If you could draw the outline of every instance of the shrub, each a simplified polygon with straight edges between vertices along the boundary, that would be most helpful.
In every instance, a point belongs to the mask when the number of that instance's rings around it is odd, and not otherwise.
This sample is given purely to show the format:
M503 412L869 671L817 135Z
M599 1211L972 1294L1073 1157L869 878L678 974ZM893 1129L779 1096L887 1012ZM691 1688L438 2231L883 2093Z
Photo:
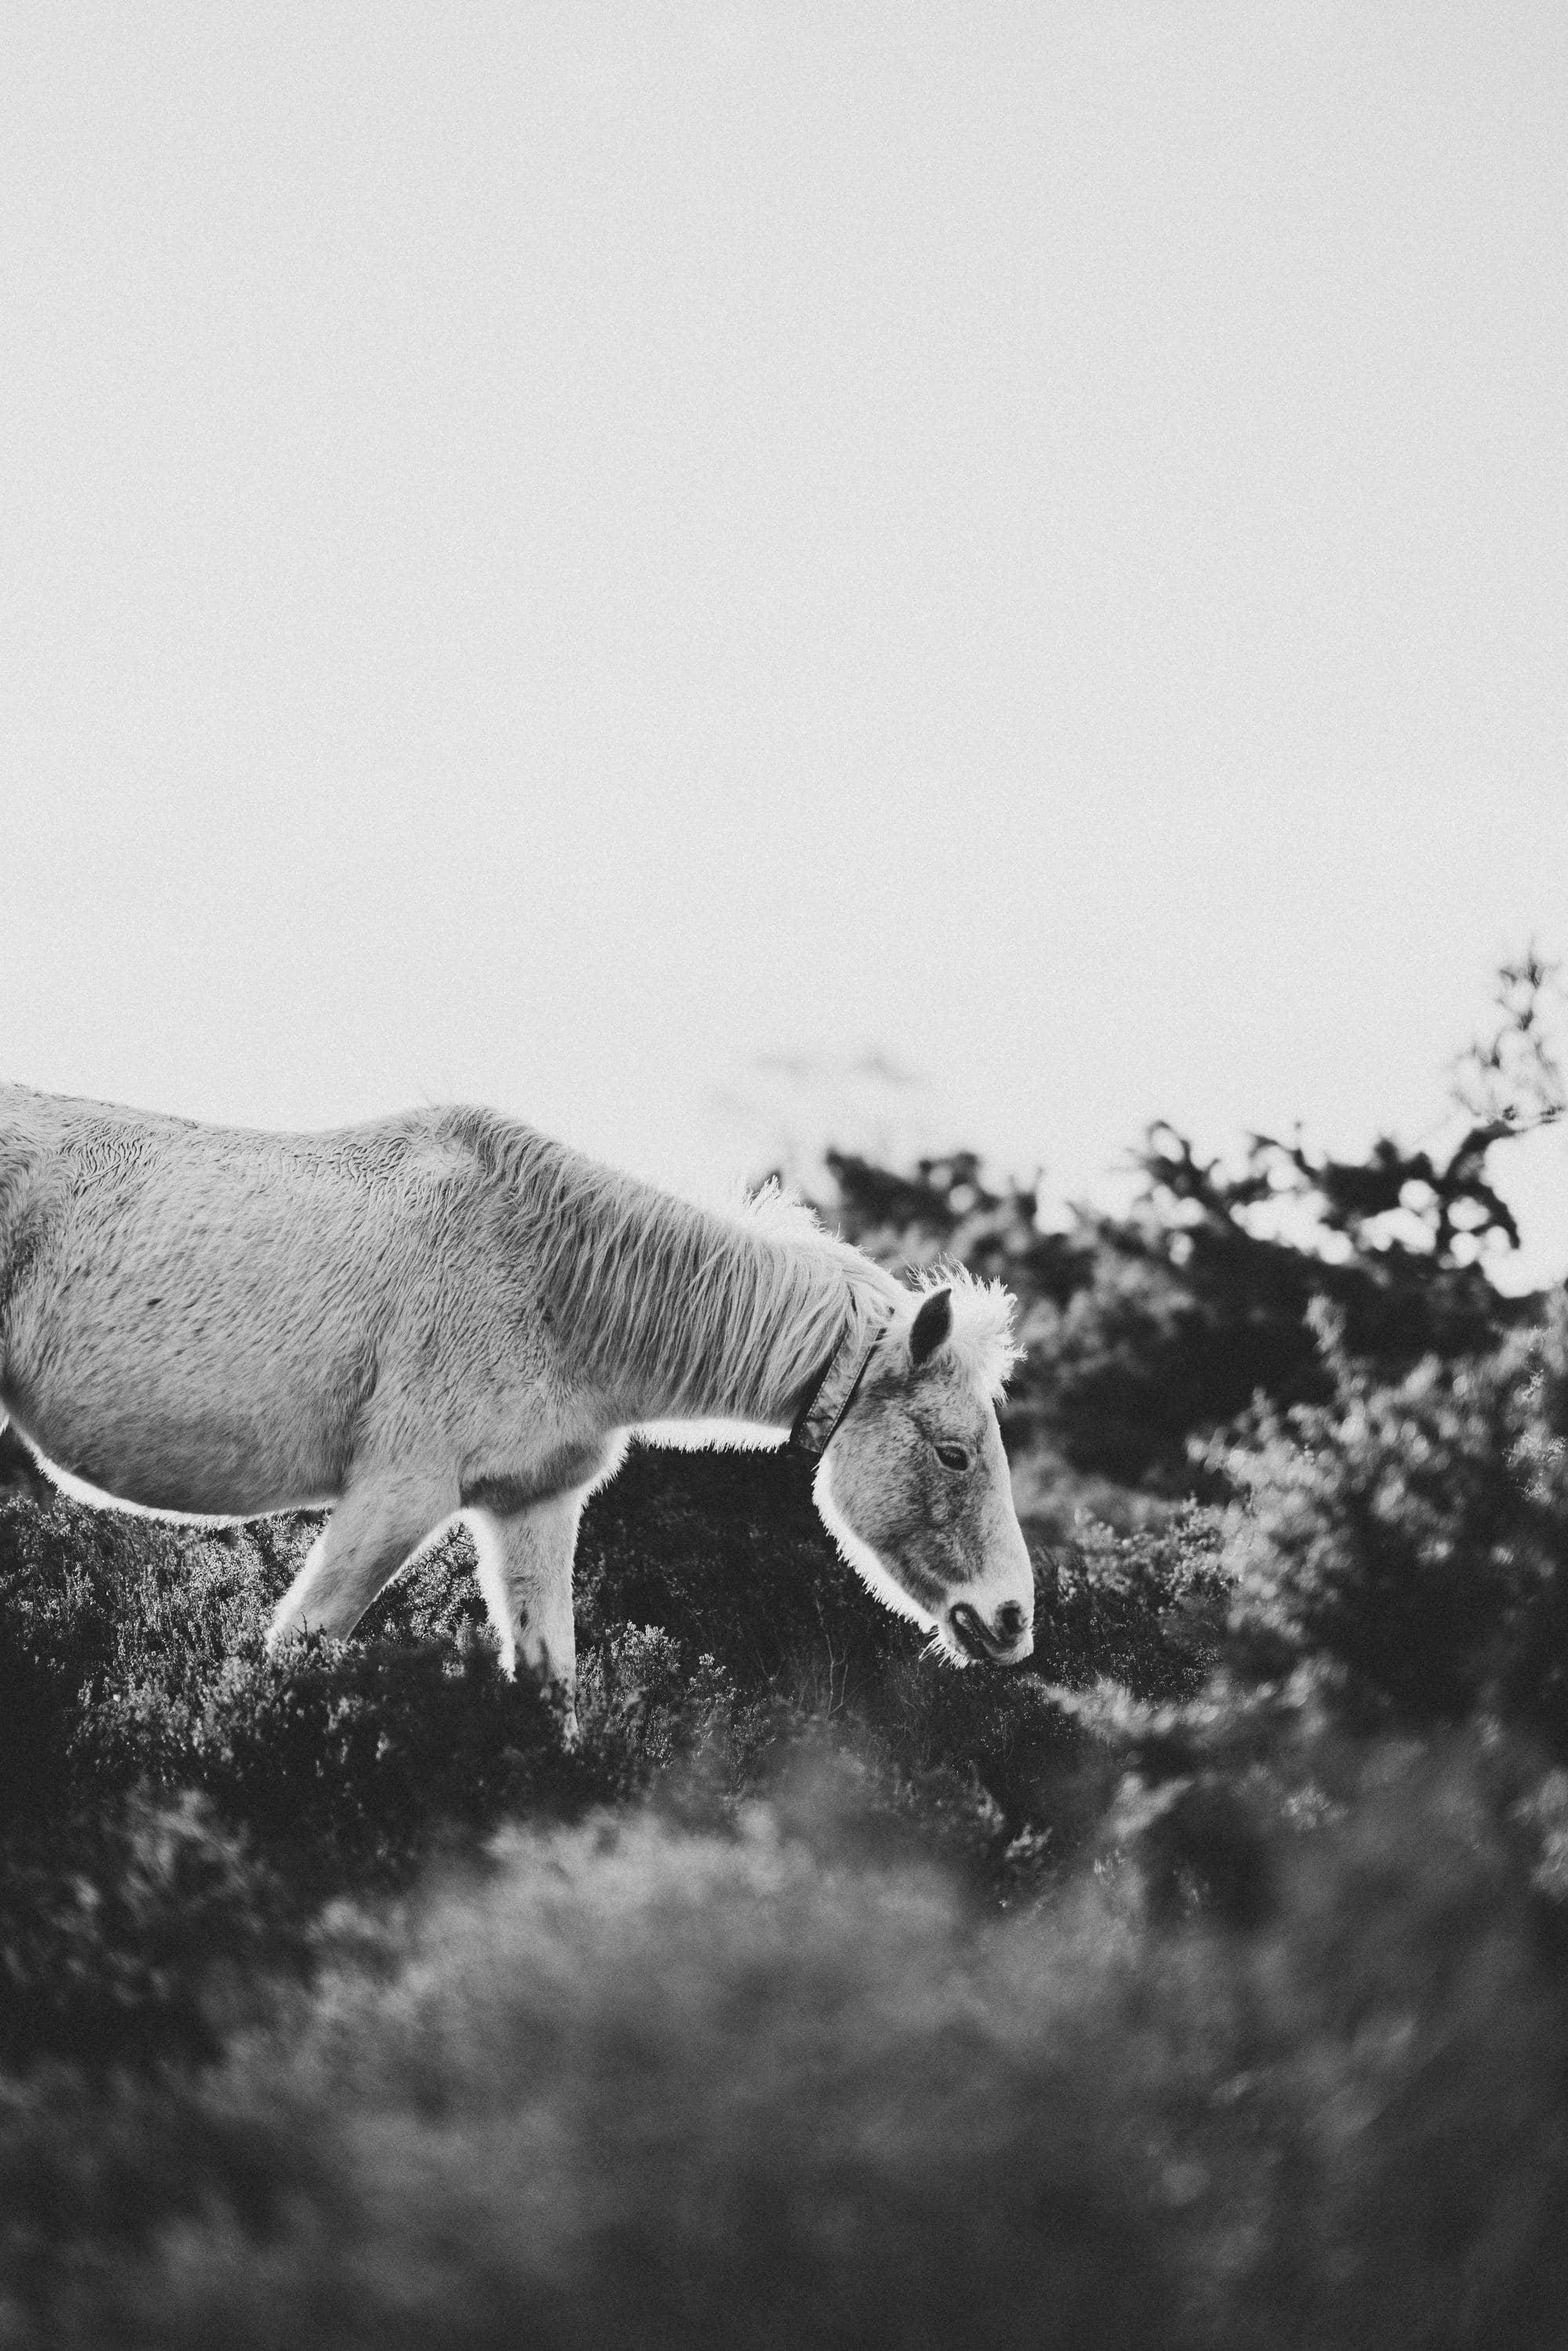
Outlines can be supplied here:
M236 2022L267 2008L273 1992L267 1971L297 1966L304 1955L303 1936L281 1891L242 1839L225 1830L201 1798L190 1793L168 1804L135 1800L90 1823L78 1822L65 1839L13 1840L0 1863L0 2062L13 2068L61 2058L96 2074L128 2064L215 2058Z
M262 1653L264 1624L316 1531L311 1518L226 1531L186 1530L21 1495L0 1503L0 1877L14 1998L3 2049L18 2064L74 2049L102 2064L209 2049L212 1989L228 1964L305 1964L314 1908L344 1890L397 1890L434 1858L475 1854L498 1823L521 1817L570 1819L603 1802L632 1802L654 1786L682 1818L722 1826L750 1794L787 1792L831 1756L856 1785L857 1835L868 1855L927 1850L1005 1902L1020 1900L1090 1837L1114 1781L1101 1742L1065 1714L1051 1686L1121 1674L1140 1694L1169 1698L1191 1689L1207 1652L1218 1521L1194 1515L1178 1529L1119 1540L1092 1528L1040 1572L1039 1672L955 1671L927 1656L838 1561L811 1509L806 1470L789 1458L638 1452L586 1515L580 1589L581 1744L563 1753L558 1723L529 1684L500 1678L462 1534L447 1537L399 1580L349 1643L309 1643L275 1662ZM164 1908L141 1883L138 1839L172 1819L193 1823L182 1868L194 1870L202 1836L233 1859L232 1902L195 1902L183 1959L177 1871Z
M1490 1357L1451 1364L1429 1358L1396 1384L1380 1385L1343 1353L1332 1325L1321 1324L1335 1392L1331 1404L1280 1415L1265 1407L1228 1466L1248 1499L1234 1519L1228 1562L1238 1582L1234 1622L1241 1654L1254 1674L1284 1675L1301 1663L1330 1667L1357 1708L1391 1708L1409 1722L1457 1721L1479 1705L1500 1708L1561 1749L1568 1739L1568 1481L1563 1448L1568 1420L1568 1309L1560 1302L1544 1332L1520 1335Z
M1495 1821L1483 1755L1462 1740L1431 1755L1391 1746L1341 1759L1340 1810L1270 1829L1278 1912L1249 1935L1158 1905L1126 1861L1002 1919L978 1914L929 1863L869 1855L834 1824L859 1806L852 1784L747 1811L732 1837L635 1820L509 1835L485 1882L453 1886L379 1927L339 1924L336 1958L316 1989L199 2085L156 2077L86 2102L64 2081L13 2095L0 2118L0 2171L15 2186L0 2269L18 2342L559 2345L1030 2344L1235 2347L1286 2340L1307 2351L1556 2345L1568 2273L1563 1999L1537 1944L1527 1870Z
M972 1152L922 1158L906 1173L830 1151L831 1213L852 1238L889 1265L925 1265L943 1254L1009 1284L1019 1297L1028 1359L1016 1377L1003 1423L1014 1451L1050 1451L1071 1476L1178 1497L1195 1490L1194 1449L1263 1395L1278 1408L1330 1403L1333 1387L1307 1321L1314 1301L1329 1303L1341 1317L1347 1348L1385 1384L1402 1378L1425 1355L1480 1357L1539 1317L1541 1301L1505 1297L1490 1278L1486 1259L1520 1243L1517 1224L1492 1180L1496 1151L1565 1113L1568 1087L1552 1040L1558 971L1531 947L1498 969L1490 1026L1449 1067L1450 1144L1437 1155L1379 1135L1361 1159L1343 1160L1256 1134L1239 1168L1204 1158L1168 1122L1155 1121L1131 1158L1143 1187L1128 1212L1114 1217L1075 1207L1061 1230L1040 1229L1038 1186L988 1180Z

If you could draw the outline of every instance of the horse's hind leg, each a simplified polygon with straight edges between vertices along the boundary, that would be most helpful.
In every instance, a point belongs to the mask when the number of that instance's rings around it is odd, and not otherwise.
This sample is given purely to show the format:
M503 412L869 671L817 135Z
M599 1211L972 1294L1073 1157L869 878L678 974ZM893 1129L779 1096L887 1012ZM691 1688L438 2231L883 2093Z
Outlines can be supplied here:
M269 1654L289 1635L313 1630L338 1638L347 1635L371 1603L417 1548L453 1513L456 1500L432 1483L402 1481L351 1487L337 1505L301 1570L276 1611L266 1639Z
M572 1564L585 1491L579 1489L506 1515L476 1507L467 1511L477 1551L479 1583L500 1645L503 1670L512 1673L519 1657L547 1684L556 1686L567 1699L569 1731L576 1727L570 1706L575 1685L575 1639L572 1601Z
M0 1405L0 1494L10 1493L25 1497L43 1507L52 1499L54 1489L40 1470L31 1452L7 1420L4 1407Z

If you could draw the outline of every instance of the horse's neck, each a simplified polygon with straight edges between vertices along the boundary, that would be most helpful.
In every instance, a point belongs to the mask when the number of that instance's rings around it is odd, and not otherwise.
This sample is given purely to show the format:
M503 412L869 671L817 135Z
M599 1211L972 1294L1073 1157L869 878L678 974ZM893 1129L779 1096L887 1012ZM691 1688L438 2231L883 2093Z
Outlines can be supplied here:
M823 1238L779 1238L714 1217L704 1235L703 1263L686 1299L673 1301L665 1342L631 1366L630 1417L641 1421L727 1422L760 1430L789 1428L806 1386L840 1349L883 1319L880 1291L885 1279Z
M518 1208L516 1242L547 1315L566 1343L572 1368L614 1422L722 1419L764 1427L789 1426L801 1393L827 1357L850 1339L884 1322L898 1296L897 1285L868 1259L828 1237L783 1203L737 1217L718 1216L591 1162L527 1130L465 1113L467 1137L491 1169L511 1186Z

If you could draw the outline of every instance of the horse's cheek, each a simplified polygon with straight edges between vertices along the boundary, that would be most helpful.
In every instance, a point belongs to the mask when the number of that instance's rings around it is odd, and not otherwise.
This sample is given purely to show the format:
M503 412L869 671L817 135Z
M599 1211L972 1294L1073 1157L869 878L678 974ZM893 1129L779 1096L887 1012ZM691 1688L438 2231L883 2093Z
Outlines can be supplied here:
M899 1484L899 1533L907 1541L930 1531L946 1534L952 1518L951 1498L939 1481L932 1477L919 1457L906 1454Z
M932 1481L925 1486L917 1517L917 1523L929 1528L949 1541L961 1525L963 1512L950 1493Z
M885 1560L915 1557L920 1561L934 1545L933 1499L915 1449L903 1443L895 1427L876 1431L877 1442L859 1446L845 1461L834 1482L838 1501L849 1525Z

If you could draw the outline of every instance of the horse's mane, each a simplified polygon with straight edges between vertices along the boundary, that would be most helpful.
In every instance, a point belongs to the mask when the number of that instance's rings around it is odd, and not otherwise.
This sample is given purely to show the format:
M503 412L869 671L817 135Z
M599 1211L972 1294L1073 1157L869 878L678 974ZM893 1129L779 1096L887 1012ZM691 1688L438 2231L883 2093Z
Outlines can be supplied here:
M867 1343L907 1294L883 1268L821 1226L810 1209L774 1186L725 1211L702 1207L605 1165L496 1112L464 1108L440 1113L441 1131L465 1144L523 1210L528 1269L559 1336L590 1372L660 1396L662 1411L759 1420L769 1418L846 1340Z
M983 1280L964 1266L940 1259L921 1269L913 1284L917 1295L946 1288L952 1293L952 1322L949 1343L968 1374L995 1401L1000 1400L1012 1368L1026 1352L1015 1337L1016 1301L1000 1280Z

